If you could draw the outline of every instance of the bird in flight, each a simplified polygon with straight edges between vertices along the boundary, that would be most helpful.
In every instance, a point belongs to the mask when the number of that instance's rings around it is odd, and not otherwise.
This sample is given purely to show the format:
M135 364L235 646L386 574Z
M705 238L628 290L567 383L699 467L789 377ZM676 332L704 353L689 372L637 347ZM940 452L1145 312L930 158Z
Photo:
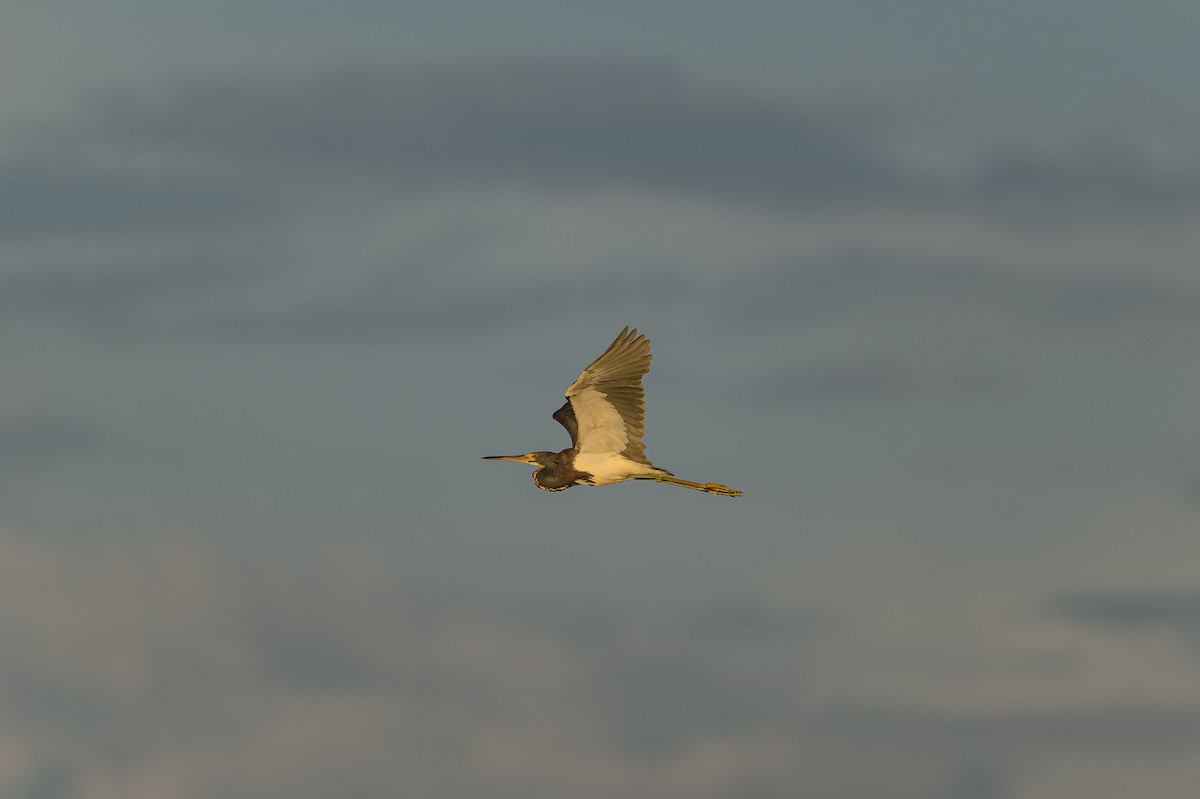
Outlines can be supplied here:
M516 456L487 456L485 460L518 462L540 467L532 475L537 488L547 491L561 491L576 485L601 486L632 480L652 480L721 496L738 497L742 492L718 483L698 483L677 478L670 472L654 466L646 456L643 442L645 405L642 378L649 370L651 358L649 340L626 326L605 352L583 371L565 393L567 402L552 415L569 433L573 447L559 452L538 451Z

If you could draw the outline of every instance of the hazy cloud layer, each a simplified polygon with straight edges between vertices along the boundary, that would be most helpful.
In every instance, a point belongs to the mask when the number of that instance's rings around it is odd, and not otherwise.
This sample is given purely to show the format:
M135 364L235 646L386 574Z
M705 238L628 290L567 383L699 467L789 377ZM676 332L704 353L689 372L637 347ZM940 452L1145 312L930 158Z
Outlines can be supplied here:
M1054 154L1022 149L978 156L978 166L960 179L935 178L883 156L877 145L893 121L871 105L808 104L708 87L663 67L615 62L504 60L348 67L164 81L156 91L101 91L76 115L47 126L29 147L56 157L71 153L188 167L235 180L349 177L379 183L399 192L422 195L433 188L500 184L569 188L635 185L652 191L795 207L836 207L847 203L960 208L966 203L1004 219L1042 225L1089 217L1131 214L1141 218L1194 210L1200 202L1200 165L1186 160L1159 165L1133 142L1100 147L1082 140L1082 153ZM161 187L113 184L93 196L112 199L117 212L138 210ZM24 189L36 195L64 187L60 177L50 175ZM213 202L211 196L170 197L202 210Z
M669 70L610 62L504 60L249 71L112 90L41 121L36 138L10 138L0 187L0 347L5 385L37 385L37 398L0 394L0 513L39 535L0 534L0 794L36 797L382 796L1012 799L1181 795L1200 782L1194 598L1195 502L1178 488L1194 478L1195 344L1200 307L1197 165L1151 159L1140 144L1068 154L1019 147L974 155L957 174L927 172L890 148L887 114L710 86ZM641 485L542 497L518 469L493 471L475 456L566 440L548 417L562 389L627 321L652 335L656 359L649 383L651 453L684 476L727 481L748 492L738 504Z
M1018 151L992 156L982 164L972 181L972 192L1002 218L1036 224L1054 224L1079 218L1122 216L1145 220L1178 213L1194 213L1200 204L1200 163L1184 162L1158 165L1131 143L1099 148L1088 142L1080 142L1081 152L1058 156Z
M1054 604L1055 609L1064 616L1081 622L1098 625L1121 631L1137 631L1156 628L1174 629L1195 634L1200 632L1200 592L1102 592L1077 594L1063 597Z
M28 473L56 460L91 448L101 440L102 436L95 425L40 406L35 392L20 388L10 381L0 384L0 475L7 480L0 488L0 496L12 497L15 491L9 482L14 477Z
M210 331L345 338L410 338L424 331L496 330L531 309L558 320L583 296L597 316L679 308L744 330L846 318L884 304L920 312L972 303L1052 325L1193 316L1199 303L1187 263L1187 215L1200 206L1200 171L1184 163L1163 169L1129 148L1070 155L980 153L977 168L960 178L933 177L881 155L879 115L711 89L665 69L601 62L501 61L345 68L164 81L156 91L113 90L51 124L25 145L29 159L7 165L0 203L7 240L0 275L0 307L82 321L92 330Z
M66 421L46 416L39 416L14 420L0 420L0 470L26 469L44 458L70 453L89 446L96 441L96 432L84 423Z
M882 670L917 676L910 662L858 663L848 683L836 667L872 636L859 622L747 600L698 608L690 618L667 615L611 616L581 639L568 615L551 625L471 606L435 603L411 588L393 560L357 547L266 557L176 539L54 542L6 534L0 540L0 698L6 711L0 725L0 788L6 795L55 797L382 796L398 795L595 797L616 795L710 797L825 795L860 797L1028 797L1058 780L1054 765L1065 758L1087 765L1117 760L1132 770L1105 797L1139 784L1141 764L1200 747L1200 708L1130 706L1117 694L1102 702L1036 701L1040 680L1019 666L990 668L968 681L982 706L929 704L897 684L880 696ZM1008 706L988 702L985 693L1025 674ZM858 678L870 680L872 699L846 702ZM1123 656L1117 646L1092 653L1070 668L1086 672L1093 657ZM1094 797L1083 778L1055 795ZM1087 639L1060 634L1059 646L1087 652ZM964 687L961 674L948 680L952 692ZM986 648L986 636L959 643Z
M26 238L98 235L108 236L156 231L161 234L232 220L247 213L250 206L248 199L232 186L211 183L196 174L182 176L142 175L128 169L97 169L75 161L69 153L57 152L53 165L34 162L0 165L0 235L11 241Z
M502 182L559 186L640 184L662 190L789 203L829 202L842 197L876 193L893 182L892 172L860 144L864 126L849 114L811 114L799 108L749 96L708 91L667 70L610 63L507 61L462 64L317 70L278 76L243 76L235 81L203 80L169 84L155 95L108 95L95 101L91 113L58 132L69 141L115 148L147 147L180 157L215 158L244 168L315 172L344 169L410 191L426 191L432 185Z

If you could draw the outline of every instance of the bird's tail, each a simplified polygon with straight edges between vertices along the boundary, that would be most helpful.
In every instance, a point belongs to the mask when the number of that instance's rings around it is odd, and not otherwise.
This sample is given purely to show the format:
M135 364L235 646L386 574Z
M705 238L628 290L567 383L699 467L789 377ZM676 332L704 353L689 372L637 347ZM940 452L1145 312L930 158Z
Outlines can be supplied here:
M662 482L716 495L732 497L742 497L742 492L724 485L716 483L698 483L682 479L665 472L638 476L633 479L653 480L657 482Z

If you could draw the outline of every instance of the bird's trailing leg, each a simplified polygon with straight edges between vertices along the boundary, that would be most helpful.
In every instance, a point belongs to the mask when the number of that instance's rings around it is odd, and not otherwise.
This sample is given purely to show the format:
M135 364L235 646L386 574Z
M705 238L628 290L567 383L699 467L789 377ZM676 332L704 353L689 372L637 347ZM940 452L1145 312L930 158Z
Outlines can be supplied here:
M731 497L738 497L742 495L741 491L716 483L699 483L681 479L672 475L663 473L653 473L655 474L639 475L632 479L653 480L657 482L662 482L712 494Z

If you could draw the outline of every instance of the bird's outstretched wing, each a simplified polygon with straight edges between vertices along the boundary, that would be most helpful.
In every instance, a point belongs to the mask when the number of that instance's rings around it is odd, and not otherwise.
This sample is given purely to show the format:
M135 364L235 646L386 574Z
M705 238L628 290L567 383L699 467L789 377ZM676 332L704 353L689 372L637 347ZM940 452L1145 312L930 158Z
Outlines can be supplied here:
M566 428L576 449L582 453L618 453L629 459L650 464L644 453L644 416L645 408L642 378L649 370L651 358L649 340L626 327L605 352L583 371L581 375L566 391L567 402L553 417Z

